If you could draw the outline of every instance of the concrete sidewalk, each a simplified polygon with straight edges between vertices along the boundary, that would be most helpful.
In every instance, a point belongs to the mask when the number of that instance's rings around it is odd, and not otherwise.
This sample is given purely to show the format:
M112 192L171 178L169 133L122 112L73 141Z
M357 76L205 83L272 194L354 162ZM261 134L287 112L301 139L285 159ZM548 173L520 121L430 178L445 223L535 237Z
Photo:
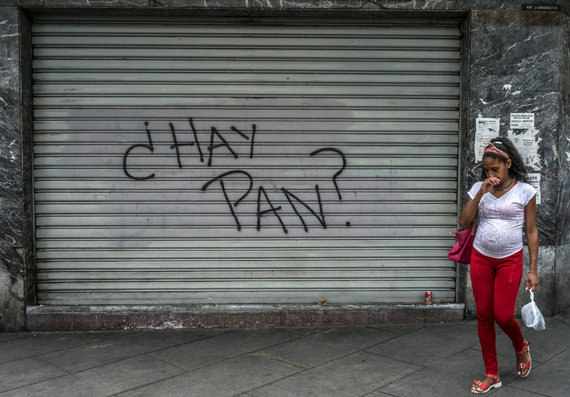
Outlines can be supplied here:
M251 397L274 396L471 396L469 390L473 379L485 375L474 321L440 324L379 324L371 326L349 326L231 329L141 330L86 332L30 333L0 333L0 396L76 397L81 396L232 396ZM524 328L525 337L532 342L533 371L527 379L517 378L515 370L515 356L509 340L499 331L497 342L503 387L489 393L498 396L570 396L570 314L564 313L547 320L547 329L540 333Z

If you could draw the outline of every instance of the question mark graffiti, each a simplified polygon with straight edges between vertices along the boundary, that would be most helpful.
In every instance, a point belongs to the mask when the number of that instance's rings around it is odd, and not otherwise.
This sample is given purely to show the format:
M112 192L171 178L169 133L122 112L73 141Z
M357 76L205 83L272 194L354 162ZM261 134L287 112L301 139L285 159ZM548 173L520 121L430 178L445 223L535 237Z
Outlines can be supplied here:
M338 176L342 173L345 168L347 163L346 160L345 155L339 150L335 148L327 147L319 149L318 149L309 154L311 155L309 156L313 156L318 154L324 151L331 151L341 156L343 162L342 166L339 171L336 172L333 176L333 182L339 198L342 202L342 196L336 180Z
M325 151L330 151L337 154L341 156L342 162L342 166L333 176L333 182L339 198L342 202L342 196L336 179L343 171L347 165L346 158L343 152L335 148L329 147L318 149L309 154L313 156ZM351 225L349 221L347 221L346 224L347 227L350 227ZM316 185L317 191L318 189L318 185Z

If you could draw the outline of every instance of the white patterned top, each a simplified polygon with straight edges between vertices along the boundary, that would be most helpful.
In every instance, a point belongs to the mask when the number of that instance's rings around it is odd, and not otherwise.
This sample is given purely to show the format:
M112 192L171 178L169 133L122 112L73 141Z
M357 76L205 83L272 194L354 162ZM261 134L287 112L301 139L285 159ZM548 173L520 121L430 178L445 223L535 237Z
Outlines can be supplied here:
M498 259L513 255L522 249L523 227L525 216L525 208L528 203L536 194L536 190L531 185L519 182L502 196L497 198L490 193L485 193L482 197L478 206L479 218L479 223L473 247L486 256ZM475 197L480 189L483 182L476 182L468 193L471 198Z

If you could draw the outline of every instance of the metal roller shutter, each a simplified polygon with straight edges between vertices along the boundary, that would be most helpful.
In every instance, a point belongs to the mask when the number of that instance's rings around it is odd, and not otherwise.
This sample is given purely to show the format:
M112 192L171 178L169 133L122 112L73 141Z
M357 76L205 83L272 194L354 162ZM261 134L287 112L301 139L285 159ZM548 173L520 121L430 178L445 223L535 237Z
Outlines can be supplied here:
M457 23L413 24L334 20L297 20L241 22L236 20L126 20L48 17L37 17L33 23L34 171L38 297L41 304L316 303L323 298L332 303L387 302L422 302L425 290L433 290L434 302L455 300L455 265L446 258L457 214L460 35Z

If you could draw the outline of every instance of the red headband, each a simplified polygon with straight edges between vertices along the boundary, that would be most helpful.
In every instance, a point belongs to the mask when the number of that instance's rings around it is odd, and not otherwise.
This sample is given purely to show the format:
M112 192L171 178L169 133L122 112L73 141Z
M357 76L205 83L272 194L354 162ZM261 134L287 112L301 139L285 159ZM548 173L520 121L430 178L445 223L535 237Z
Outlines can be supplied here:
M492 143L490 143L487 147L484 152L487 153L493 153L506 158L507 159L511 158L510 157L507 153L499 149Z

